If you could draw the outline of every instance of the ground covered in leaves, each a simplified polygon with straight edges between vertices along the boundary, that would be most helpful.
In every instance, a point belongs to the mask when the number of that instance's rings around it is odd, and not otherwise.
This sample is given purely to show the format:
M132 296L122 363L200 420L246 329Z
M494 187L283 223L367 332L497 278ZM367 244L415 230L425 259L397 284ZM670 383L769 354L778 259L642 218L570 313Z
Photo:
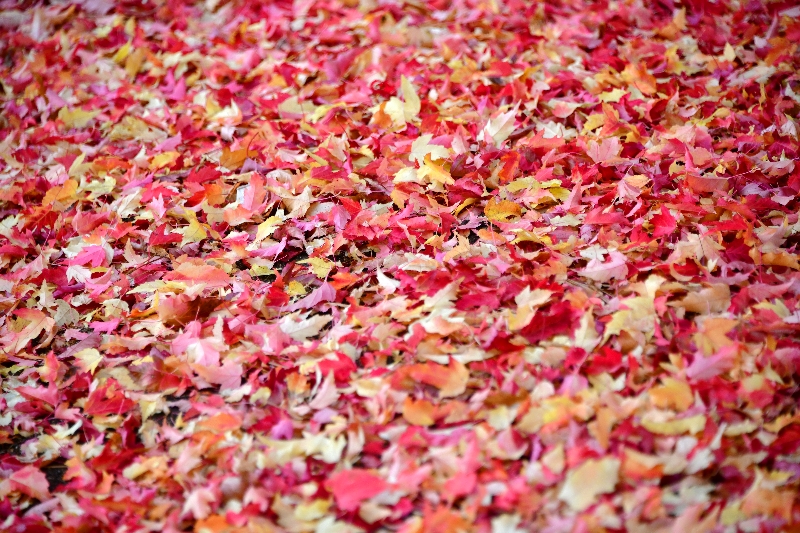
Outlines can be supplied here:
M6 0L0 11L0 382L0 531L331 532L369 531L522 533L796 531L800 520L800 414L797 410L800 325L798 112L800 108L800 10L790 1L560 1L474 0L422 2L359 0L182 3L96 0L38 5Z

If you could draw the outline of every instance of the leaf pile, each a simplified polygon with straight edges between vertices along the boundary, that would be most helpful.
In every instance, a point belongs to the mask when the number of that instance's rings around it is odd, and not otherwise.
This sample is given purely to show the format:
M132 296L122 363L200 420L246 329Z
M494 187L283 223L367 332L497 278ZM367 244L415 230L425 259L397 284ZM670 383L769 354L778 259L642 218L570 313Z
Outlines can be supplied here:
M592 2L304 0L295 2L89 0L41 5L6 1L0 11L0 310L0 529L5 531L398 532L634 532L787 531L800 525L800 422L797 366L800 361L800 176L798 130L800 107L800 11L793 2L607 1Z

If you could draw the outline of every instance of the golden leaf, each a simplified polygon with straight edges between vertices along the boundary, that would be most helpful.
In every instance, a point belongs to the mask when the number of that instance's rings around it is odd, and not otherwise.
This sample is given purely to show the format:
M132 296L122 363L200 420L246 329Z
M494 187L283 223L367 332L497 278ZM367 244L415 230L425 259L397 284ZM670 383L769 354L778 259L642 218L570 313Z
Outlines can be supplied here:
M73 199L78 188L78 182L72 179L68 179L61 185L55 186L48 190L42 202L43 206L49 206L58 203L64 204L67 201Z
M494 196L485 206L484 213L489 220L494 223L505 223L510 221L509 219L520 217L522 213L522 206L512 201L506 200L502 200L498 201Z
M569 472L560 492L558 498L568 504L573 511L583 511L595 503L598 496L613 491L619 479L620 460L615 458L606 457L598 460L591 459L586 461L577 468Z
M409 424L421 426L431 426L435 421L434 417L435 407L431 402L423 399L416 401L410 398L406 398L403 404L403 409L402 413L403 417Z
M244 163L247 158L253 158L259 153L253 150L249 150L245 148L232 151L226 147L225 147L220 158L220 164L225 167L231 170L239 169Z
M81 109L70 110L63 106L58 113L57 118L62 121L67 128L83 128L101 112L98 111L85 111Z

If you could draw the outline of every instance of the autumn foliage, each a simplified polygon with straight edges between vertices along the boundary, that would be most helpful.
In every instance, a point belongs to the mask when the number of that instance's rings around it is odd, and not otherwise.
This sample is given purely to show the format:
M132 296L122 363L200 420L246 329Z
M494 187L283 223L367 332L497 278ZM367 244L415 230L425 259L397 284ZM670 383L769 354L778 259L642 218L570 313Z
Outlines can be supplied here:
M779 532L800 529L800 375L800 163L800 10L793 1L644 0L270 1L91 0L41 3L4 0L0 12L0 532L319 532L394 531L409 533Z

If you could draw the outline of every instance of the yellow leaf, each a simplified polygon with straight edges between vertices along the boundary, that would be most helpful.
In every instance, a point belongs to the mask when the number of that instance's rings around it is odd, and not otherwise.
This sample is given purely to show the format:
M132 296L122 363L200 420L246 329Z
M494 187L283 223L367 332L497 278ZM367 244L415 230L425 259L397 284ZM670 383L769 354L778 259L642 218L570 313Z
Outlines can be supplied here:
M149 124L138 118L130 116L125 116L120 122L113 127L109 134L109 140L113 141L120 140L130 140L135 139L140 141L149 140L154 140L158 138L159 134L151 130Z
M411 150L409 154L409 159L418 163L423 163L425 156L429 154L431 160L445 159L449 157L449 152L447 148L430 143L433 137L432 134L423 134L412 142Z
M131 42L127 42L126 44L121 47L113 57L113 61L119 64L126 59L132 50Z
M641 63L637 64L629 63L621 74L621 78L630 85L636 88L642 93L646 95L654 95L657 91L657 80L647 69L645 65Z
M498 201L494 196L485 206L484 213L491 222L496 223L500 222L505 223L510 221L509 219L520 217L522 213L522 207L518 204L514 202L506 200L502 200Z
M315 123L324 118L331 109L342 108L347 107L347 104L342 102L338 102L334 104L327 104L316 107L316 108L310 117L308 118L309 122Z
M208 234L203 224L198 221L196 215L193 211L186 211L184 217L189 222L189 226L180 229L179 232L183 234L183 238L181 244L183 246L191 242L199 242L208 237Z
M284 113L298 114L299 115L310 114L315 111L316 107L312 102L308 101L299 102L298 96L291 96L279 104L278 111Z
M400 189L394 188L391 193L390 196L396 206L397 206L401 209L403 209L407 200L409 199L410 195L401 191Z
M76 353L74 356L77 360L77 365L85 372L89 372L93 375L98 365L103 359L103 357L97 349L91 348L87 348Z
M509 192L514 193L528 189L532 191L537 191L541 189L547 189L551 192L556 191L558 196L563 196L565 191L568 198L570 191L561 187L561 181L557 179L540 182L535 177L527 177L515 180L507 185L506 188Z
M371 109L373 116L370 122L385 128L403 129L406 123L405 118L405 114L404 103L398 98L393 96L387 101Z
M597 128L604 125L605 119L605 115L601 113L597 114L593 114L588 116L583 128L582 133L592 131Z
M694 402L694 396L691 389L687 383L671 378L667 377L662 379L662 385L657 386L652 388L649 392L650 399L656 407L663 409L671 409L682 412L689 408Z
M258 243L270 236L278 229L283 221L279 216L271 216L258 226L257 233L254 242Z
M334 263L323 258L317 257L313 257L308 259L298 262L302 264L310 264L311 269L318 278L323 279L327 278L331 270L335 267Z
M70 111L67 107L62 107L58 113L57 118L62 121L67 128L83 128L101 112L98 111L86 111L81 109L77 109Z
M604 92L598 95L598 99L602 102L607 103L618 103L623 96L627 93L624 89L616 88L609 91ZM590 115L593 116L602 116L604 122L604 115L601 114L597 115ZM587 128L585 125L584 132Z
M706 420L704 415L696 415L691 417L680 419L665 421L660 421L652 417L645 416L642 420L641 425L649 432L661 435L680 435L686 433L695 434L701 432L705 428Z
M735 51L731 45L730 43L726 42L723 53L723 56L726 60L731 62L735 60L737 56Z
M444 255L443 261L446 263L457 257L470 251L470 245L468 239L458 234L458 245L453 248Z
M511 331L518 331L528 325L531 321L537 309L548 301L552 295L552 291L541 289L534 289L532 292L528 286L514 298L517 305L517 309L516 313L510 313L507 319L508 326Z
M175 162L180 156L179 152L173 151L169 151L160 154L152 158L150 165L150 169L153 170L168 166Z
M721 317L704 319L701 330L693 335L693 339L698 348L706 355L711 355L722 348L730 345L734 342L726 335L735 328L737 324L737 320Z
M411 82L404 76L402 76L401 86L404 102L403 111L404 109L404 117L405 121L410 121L417 117L421 109L421 102Z
M800 271L800 265L795 255L784 252L785 251L761 253L754 248L750 250L749 254L757 266L762 264L766 265L785 267Z
M704 288L698 292L690 292L680 301L669 305L682 307L687 311L700 314L719 313L725 312L731 304L731 295L729 285L721 283L719 284L712 284L708 287Z
M146 55L143 49L137 49L127 57L125 63L125 70L130 79L134 79L140 70L146 58Z
M68 173L69 177L79 177L92 169L92 164L83 163L85 159L86 153L81 153L73 162L70 166Z
M552 239L545 233L549 231L549 228L535 228L534 231L521 230L514 230L516 236L512 243L516 244L522 242L532 242L549 247L553 246Z
M306 294L306 290L301 283L293 279L287 286L286 291L289 296L298 296Z
M594 504L599 495L612 492L615 488L619 478L620 460L607 457L599 460L590 459L586 461L577 468L569 472L560 492L558 498L568 504L573 511L582 511Z
M431 154L425 155L422 167L417 172L417 177L420 178L428 177L433 181L445 184L454 184L455 182L452 178L448 170L444 168L444 166L434 163L431 159Z
M294 515L297 520L305 522L312 521L316 521L323 517L328 511L331 505L331 500L316 499L309 503L297 505L294 510ZM229 530L226 521L225 523L226 530Z
M562 426L568 423L572 417L575 404L570 398L563 396L556 396L545 399L542 404L543 409L542 418L543 425L555 423L556 426Z
M275 270L264 265L253 265L249 270L251 275L255 276L274 275L278 273Z

